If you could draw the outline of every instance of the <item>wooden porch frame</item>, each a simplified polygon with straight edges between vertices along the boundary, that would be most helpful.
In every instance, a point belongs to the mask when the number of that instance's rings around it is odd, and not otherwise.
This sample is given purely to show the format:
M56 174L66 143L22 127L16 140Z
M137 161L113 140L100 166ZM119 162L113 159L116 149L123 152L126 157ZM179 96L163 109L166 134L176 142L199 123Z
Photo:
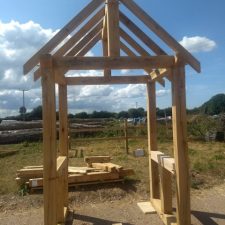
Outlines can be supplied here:
M166 31L132 0L93 0L45 45L24 64L24 74L28 73L40 63L40 68L35 71L34 76L35 81L41 77L42 83L43 109L44 188L44 225L51 225L63 224L65 222L66 210L68 206L68 158L67 85L94 85L117 84L146 84L147 88L148 144L150 181L150 200L165 224L190 225L190 196L189 173L186 132L185 63L191 66L199 73L201 68L199 61L185 49ZM165 85L165 77L172 83L172 90L173 144L174 145L173 158L166 156L157 150L156 96L156 82ZM121 11L119 2L125 6L176 53L171 57ZM104 77L64 77L68 70L91 70L104 70ZM123 76L112 76L111 69L144 69L149 75ZM56 136L56 111L55 84L58 84L59 102L59 150L57 153ZM100 40L102 41L103 57L86 57L85 54ZM175 179L177 204L175 216L172 208L172 179ZM132 36L121 28L121 22L134 35ZM128 56L120 56L121 49ZM143 44L138 44L137 37ZM72 33L72 37L68 37Z

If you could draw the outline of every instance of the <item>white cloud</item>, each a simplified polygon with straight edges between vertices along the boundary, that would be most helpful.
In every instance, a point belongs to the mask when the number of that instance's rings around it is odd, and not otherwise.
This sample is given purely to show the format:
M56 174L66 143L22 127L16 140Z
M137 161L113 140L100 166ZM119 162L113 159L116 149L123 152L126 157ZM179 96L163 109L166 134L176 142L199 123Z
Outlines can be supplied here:
M22 76L22 68L24 63L57 32L51 29L45 29L38 24L31 21L22 24L16 21L11 21L7 23L0 22L0 102L0 117L4 117L9 115L18 114L19 108L22 104L22 89L30 89L25 94L25 104L27 109L30 110L41 104L41 94L40 81L35 83L33 81L33 77L30 73L26 76ZM145 85L137 84L135 85L125 85L113 86L109 85L85 86L68 87L68 98L69 108L74 111L89 111L97 110L118 111L125 110L135 106L136 101L140 107L145 107L146 103L146 90ZM82 71L70 72L69 76L103 76L102 71L88 70L90 71ZM134 72L127 70L121 70L123 74ZM165 93L159 91L157 95L163 96ZM87 55L92 56L94 55L91 50Z
M118 98L136 98L144 96L146 93L146 86L143 84L130 84L124 88L118 90L113 94Z
M156 91L156 96L158 97L162 97L169 94L170 92L170 90L168 89L161 89Z
M184 47L189 51L193 53L198 52L209 52L215 49L216 47L216 42L205 37L198 36L190 37L184 36L182 40L181 39L180 44Z
M86 97L84 98L91 97L100 97L104 96L104 97L108 96L112 93L113 89L113 87L109 85L95 85L93 86L85 86L81 88L80 93L78 97L81 98Z

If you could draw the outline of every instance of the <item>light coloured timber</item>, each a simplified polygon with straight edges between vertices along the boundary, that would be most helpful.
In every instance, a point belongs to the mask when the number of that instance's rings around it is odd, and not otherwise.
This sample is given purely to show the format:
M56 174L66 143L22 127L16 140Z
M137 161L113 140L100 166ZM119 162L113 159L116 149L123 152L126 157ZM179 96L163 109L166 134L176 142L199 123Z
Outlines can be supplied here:
M101 39L101 30L100 32L96 34L93 38L94 39L92 39L76 54L76 56L85 56L88 52L89 51L98 43L98 41L102 40Z
M73 183L90 182L95 181L110 180L119 179L119 173L103 172L91 172L87 174L73 174L68 176L69 183Z
M122 50L129 56L136 56L134 52L129 48L121 41L120 45ZM164 87L165 86L165 82L164 79L160 78L156 81L159 83ZM145 67L145 70L150 76L151 77L152 70L150 69L146 69ZM144 55L145 53L142 54L143 53L139 52L142 56L145 56L145 55ZM147 52L146 53L146 54L147 55L149 56Z
M78 52L90 41L96 36L96 34L100 32L101 31L103 26L102 21L100 21L91 31L86 34L78 44L67 53L67 56L73 56L77 54L77 52Z
M58 174L61 174L63 169L67 166L67 157L65 156L58 156L57 159L57 169L56 169Z
M75 33L60 49L58 49L54 55L57 56L62 56L64 55L80 41L85 35L89 32L100 22L101 22L104 17L105 13L105 11L103 7L102 9L97 12L85 25L80 28L80 30Z
M158 163L151 159L151 154L153 151L157 151L157 138L156 134L157 130L156 115L156 86L155 82L150 82L152 83L147 83L147 118L148 138L148 145L149 161L149 165L150 185L150 195L151 199L159 199L160 195L159 176L159 172Z
M163 153L159 151L152 151L151 154L151 159L155 161L157 163L162 167L167 170L172 174L176 173L175 172L175 163L174 158L171 157L166 155Z
M176 189L177 201L177 225L191 225L190 200L190 189L189 166L188 152L186 126L187 126L186 115L186 100L185 77L185 70L184 66L182 67L176 67L173 69L172 80L172 111L173 133L173 138L174 154L176 174L176 185L177 191Z
M156 70L152 71L150 75L151 75L153 81L158 81L158 79L163 79L161 78L165 77L169 80L171 81L171 75L172 77L171 73L172 73L171 69L158 69L160 70Z
M162 213L161 208L161 200L159 199L151 199L151 202L154 207L155 208L157 213L162 220L165 225L179 225L176 222L176 216L173 214L168 214Z
M161 205L161 209L162 213L167 214L172 214L173 210L172 205L172 174L167 170L163 167L159 165L160 183L160 193Z
M201 71L201 67L199 61L192 55L182 46L163 28L152 18L142 9L132 0L126 1L128 0L119 0L132 12L151 30L159 37L171 48L177 53L181 54L183 59L184 60L194 69L198 72L200 73Z
M57 183L56 182L57 173L56 172L56 154L57 156L56 147L56 114L55 91L55 85L54 74L53 69L52 56L48 54L41 56L40 61L40 65L42 77L42 99L43 97L42 103L43 107L42 111L43 115L43 139L44 169L44 225L55 225L57 222L57 203L56 190L55 188Z
M91 165L93 168L100 169L107 172L120 172L123 168L122 166L108 162L106 163L92 163Z
M161 48L147 35L133 22L124 14L121 11L120 13L120 21L137 37L150 49L157 55L167 55L167 53Z
M131 69L154 68L169 68L173 66L175 62L175 60L173 56L160 56L138 57L127 57L125 56L117 57L74 57L64 56L66 57L54 57L54 66L61 69L66 70L87 70L116 69Z
M108 56L108 44L107 29L107 7L105 7L105 16L103 22L102 37L102 44L103 56ZM109 78L111 75L111 70L104 70L104 76Z
M141 75L133 76L129 75L131 76L111 76L110 78L104 77L65 77L67 85L97 85L116 84L144 84L150 81L150 77L146 75Z
M66 85L66 82L65 77L63 71L62 71L59 69L54 71L55 77L55 82L56 82L61 85ZM41 73L39 73L38 75L39 77Z
M67 94L67 85L58 85L58 89L59 97L58 96L59 102L59 155L62 156L66 157L66 159L62 174L60 181L62 185L61 188L61 192L62 190L61 196L63 204L63 206L68 206L68 146L68 121L67 117L68 113Z
M107 16L107 31L108 49L108 56L119 56L120 54L120 45L119 26L119 4L118 0L106 0Z
M50 52L57 46L73 31L91 14L106 1L103 0L93 0L79 13L67 24L46 44L36 53L24 64L23 70L24 74L28 73L39 63L39 59L40 55L45 54Z
M77 56L84 56L91 48L95 46L100 39L100 31L87 43L86 44L82 49L75 47L76 48L76 52L74 48L73 52ZM55 79L56 83L63 85L66 84L66 80L64 76L64 74L68 71L57 69L55 75ZM38 80L41 76L40 70L39 69L35 71L34 76L34 81ZM84 44L85 44L84 40L83 43Z

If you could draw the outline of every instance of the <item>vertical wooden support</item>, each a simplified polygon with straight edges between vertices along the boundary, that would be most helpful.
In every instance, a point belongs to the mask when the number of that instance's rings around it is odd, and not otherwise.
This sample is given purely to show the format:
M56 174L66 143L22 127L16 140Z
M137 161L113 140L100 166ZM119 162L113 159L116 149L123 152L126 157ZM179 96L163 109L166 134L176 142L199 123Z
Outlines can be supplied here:
M151 151L157 151L157 146L156 125L156 91L155 82L151 82L147 83L147 116L148 138L148 142L149 162L150 184L150 195L151 199L158 199L160 198L159 185L159 172L158 165L155 161L151 160Z
M124 130L125 142L125 146L126 154L129 154L128 139L128 134L127 123L127 119L124 119Z
M44 225L56 225L57 221L56 216L56 208L57 204L56 195L56 159L57 155L56 144L56 118L55 95L55 85L53 68L52 63L52 56L48 54L41 56L40 61L40 65L42 77L42 85L43 123L43 142L44 164L43 162L44 168L44 175L43 173L44 179Z
M58 191L57 197L58 201L57 210L57 217L58 221L56 222L64 222L64 207L68 207L68 134L67 105L67 86L65 85L60 85L58 86L59 90L59 139L59 155L61 156L65 156L67 157L66 164L67 164L58 178L58 183L57 187Z
M107 28L108 46L108 55L111 56L119 56L120 54L120 44L119 25L119 5L118 0L106 0L107 16Z
M186 132L186 101L185 78L185 68L183 65L179 65L173 69L172 82L172 106L173 128L174 155L175 161L176 178L177 200L177 225L191 225L190 208L190 193L189 172L188 149L187 145Z
M161 208L161 212L165 214L172 214L172 176L171 172L160 166L158 167L160 167L159 172L160 170L160 190Z
M107 31L108 33L107 28L107 6L105 9L105 15L103 23L102 38L103 55L103 56L107 56L109 55L108 52L108 40ZM110 77L111 75L111 70L107 69L105 69L104 72L104 76L106 77Z

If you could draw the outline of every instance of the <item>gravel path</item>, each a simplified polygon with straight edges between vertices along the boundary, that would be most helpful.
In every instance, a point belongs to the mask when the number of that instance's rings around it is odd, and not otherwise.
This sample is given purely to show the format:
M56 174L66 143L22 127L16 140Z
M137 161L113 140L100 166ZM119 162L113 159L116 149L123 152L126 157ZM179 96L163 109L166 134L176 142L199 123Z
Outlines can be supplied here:
M137 206L137 199L127 198L123 198L119 200L102 202L84 203L86 204L78 203L74 203L75 213L73 217L73 223L69 223L68 225L111 225L115 223L121 223L124 225L164 225L156 214L148 215L144 215ZM197 191L192 194L192 225L225 225L225 183L224 184L207 190ZM29 208L27 204L29 201L25 198L23 207L21 201L19 204L11 203L9 204L15 208L10 207L6 208L0 206L0 225L43 225L43 215L42 200L39 199L41 197L34 196L29 198L35 198ZM38 204L35 204L38 198ZM15 198L14 201L19 202ZM0 199L1 204L2 199Z

